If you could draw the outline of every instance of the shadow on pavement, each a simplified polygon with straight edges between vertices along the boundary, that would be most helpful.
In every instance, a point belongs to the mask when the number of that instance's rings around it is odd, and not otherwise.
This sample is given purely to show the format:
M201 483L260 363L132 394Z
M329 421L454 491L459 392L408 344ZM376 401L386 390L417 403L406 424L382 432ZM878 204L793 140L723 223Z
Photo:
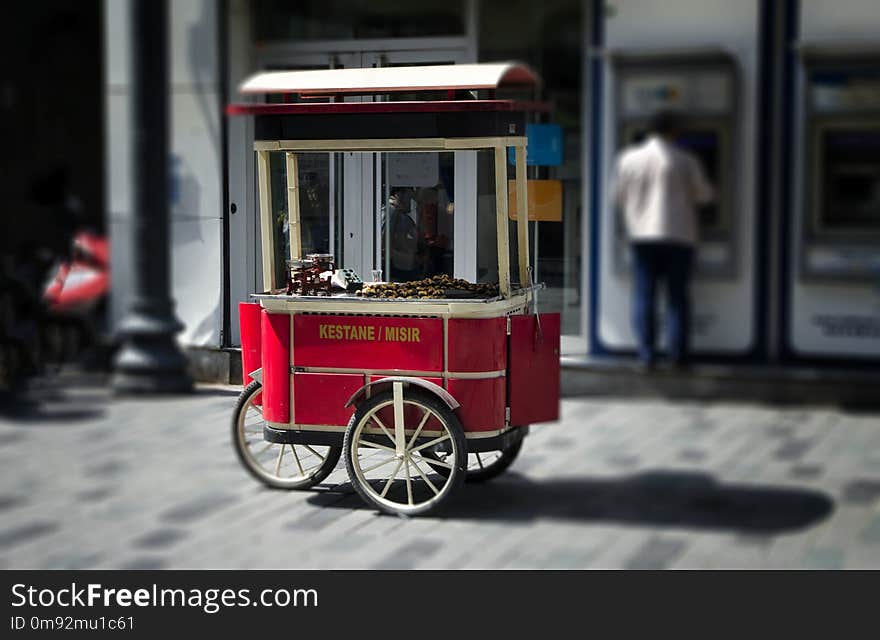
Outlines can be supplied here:
M0 398L0 420L13 424L49 426L56 425L67 425L73 422L94 420L102 418L106 410L102 407L103 398L86 397L72 398L52 392L38 400L31 394L14 395L10 394L3 394Z
M519 522L545 518L572 520L598 524L623 524L725 530L755 534L773 534L793 531L811 526L828 517L834 509L833 500L826 494L814 490L755 485L720 484L709 474L675 471L654 471L618 478L573 478L534 481L513 472L484 485L465 485L437 516L444 519L471 519ZM309 502L317 506L344 508L366 508L347 483L331 491L322 492L309 498Z
M60 425L100 419L104 416L106 406L117 400L110 386L110 375L106 373L82 372L74 369L46 375L34 379L12 391L0 391L0 420L23 425ZM217 397L235 398L242 392L239 387L213 385L209 386L196 386L190 394L174 394L175 398L190 399ZM167 402L168 396L144 396L134 396L143 401Z

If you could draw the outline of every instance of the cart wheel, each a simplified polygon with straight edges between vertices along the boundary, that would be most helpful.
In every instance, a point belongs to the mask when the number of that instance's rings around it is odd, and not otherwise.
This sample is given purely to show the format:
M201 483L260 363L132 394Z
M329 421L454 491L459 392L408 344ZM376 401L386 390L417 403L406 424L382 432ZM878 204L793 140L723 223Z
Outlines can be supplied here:
M335 469L341 453L341 446L313 446L302 444L282 444L266 442L263 438L264 423L260 404L261 384L254 380L243 391L237 401L232 421L232 437L236 452L244 466L254 477L270 487L285 489L305 489L321 482Z
M481 452L470 452L468 456L467 473L464 482L471 483L481 483L496 477L508 469L520 452L525 437L523 431L517 428L518 438L504 449L500 450ZM436 466L433 470L442 475L448 474L448 470L441 466ZM444 461L443 453L437 455L438 461Z
M398 389L377 394L361 404L349 422L344 441L346 467L354 488L367 503L385 512L404 515L421 515L435 509L459 487L463 480L466 443L463 430L456 416L445 404L427 392L409 389L404 390L402 384ZM445 458L441 461L428 459L440 454ZM435 472L438 467L447 472L442 475ZM399 396L395 404L395 390Z

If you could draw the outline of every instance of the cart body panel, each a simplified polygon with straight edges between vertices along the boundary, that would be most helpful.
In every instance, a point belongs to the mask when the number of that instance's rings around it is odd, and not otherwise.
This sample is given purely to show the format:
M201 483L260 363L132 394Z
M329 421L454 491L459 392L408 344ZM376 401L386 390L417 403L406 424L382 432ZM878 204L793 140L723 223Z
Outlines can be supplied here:
M511 317L509 376L510 421L517 426L558 420L560 399L560 363L559 359L561 316L558 312L536 315L519 315Z
M465 433L495 431L505 428L506 382L505 377L482 379L465 379L451 378L448 382L448 390L461 405L457 412Z
M290 317L280 314L273 314L263 311L261 325L263 392L262 396L264 417L270 423L288 423L290 419L290 371L289 367L290 347Z
M262 368L261 335L261 317L262 307L257 303L250 303L240 302L239 307L242 365L242 385L246 386L251 382L250 373Z
M295 424L318 426L346 426L356 407L346 407L346 402L364 383L363 374L346 373L322 373L294 372L293 377L293 416Z
M506 317L496 317L494 318L452 318L448 320L448 370L454 372L488 372L505 370L507 362L506 333L507 322Z
M294 344L293 366L377 370L404 370L422 372L441 372L443 365L443 326L440 318L430 318L322 315L298 315L294 316L293 340ZM332 302L327 302L328 311L332 310Z

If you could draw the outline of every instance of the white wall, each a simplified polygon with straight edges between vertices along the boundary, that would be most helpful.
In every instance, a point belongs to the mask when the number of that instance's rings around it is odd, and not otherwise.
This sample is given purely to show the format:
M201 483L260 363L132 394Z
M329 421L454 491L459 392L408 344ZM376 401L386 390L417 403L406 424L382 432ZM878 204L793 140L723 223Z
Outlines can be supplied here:
M171 189L172 294L176 302L176 314L186 327L179 337L182 345L219 346L222 323L222 193L221 110L218 81L219 76L216 3L211 0L176 0L169 3L170 21L170 103L171 151L174 170ZM129 65L128 0L105 0L105 66L107 190L106 196L112 251L112 279L111 317L114 326L124 313L130 272L128 235L131 221L132 196L129 111L131 98Z
M722 49L736 57L740 72L739 164L741 168L735 178L732 220L737 238L737 278L733 280L695 280L692 292L694 322L692 344L695 351L742 353L751 347L754 339L753 234L755 224L754 189L755 90L757 75L758 1L706 0L614 0L607 3L609 10L605 31L607 49ZM613 210L608 201L610 173L616 149L613 95L615 86L612 67L608 63L605 75L603 213L601 223L598 333L604 345L613 349L631 349L636 344L631 319L631 277L614 273Z

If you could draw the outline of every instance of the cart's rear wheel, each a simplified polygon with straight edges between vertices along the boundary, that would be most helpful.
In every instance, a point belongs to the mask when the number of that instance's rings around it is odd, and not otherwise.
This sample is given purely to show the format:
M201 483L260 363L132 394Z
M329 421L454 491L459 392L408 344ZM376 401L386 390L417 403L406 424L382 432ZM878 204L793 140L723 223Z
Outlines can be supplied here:
M429 393L413 389L403 389L402 385L396 389L378 394L363 402L352 417L345 434L345 463L353 486L366 502L385 512L404 515L421 515L433 510L445 501L460 485L465 476L466 443L463 430L456 416L445 404ZM426 457L441 452L445 459L438 461ZM435 468L443 468L446 474L438 474Z
M481 483L496 477L508 469L520 452L525 436L523 428L517 428L515 432L517 436L515 440L504 449L482 452L468 452L466 483ZM447 468L437 465L433 470L442 475L448 473ZM440 453L436 456L439 461L444 461L444 454Z
M326 478L337 465L341 452L341 447L297 444L282 444L266 442L263 438L264 421L260 405L261 385L254 380L244 390L237 401L232 422L232 436L235 449L243 465L254 477L270 487L286 489L305 489L317 484Z

